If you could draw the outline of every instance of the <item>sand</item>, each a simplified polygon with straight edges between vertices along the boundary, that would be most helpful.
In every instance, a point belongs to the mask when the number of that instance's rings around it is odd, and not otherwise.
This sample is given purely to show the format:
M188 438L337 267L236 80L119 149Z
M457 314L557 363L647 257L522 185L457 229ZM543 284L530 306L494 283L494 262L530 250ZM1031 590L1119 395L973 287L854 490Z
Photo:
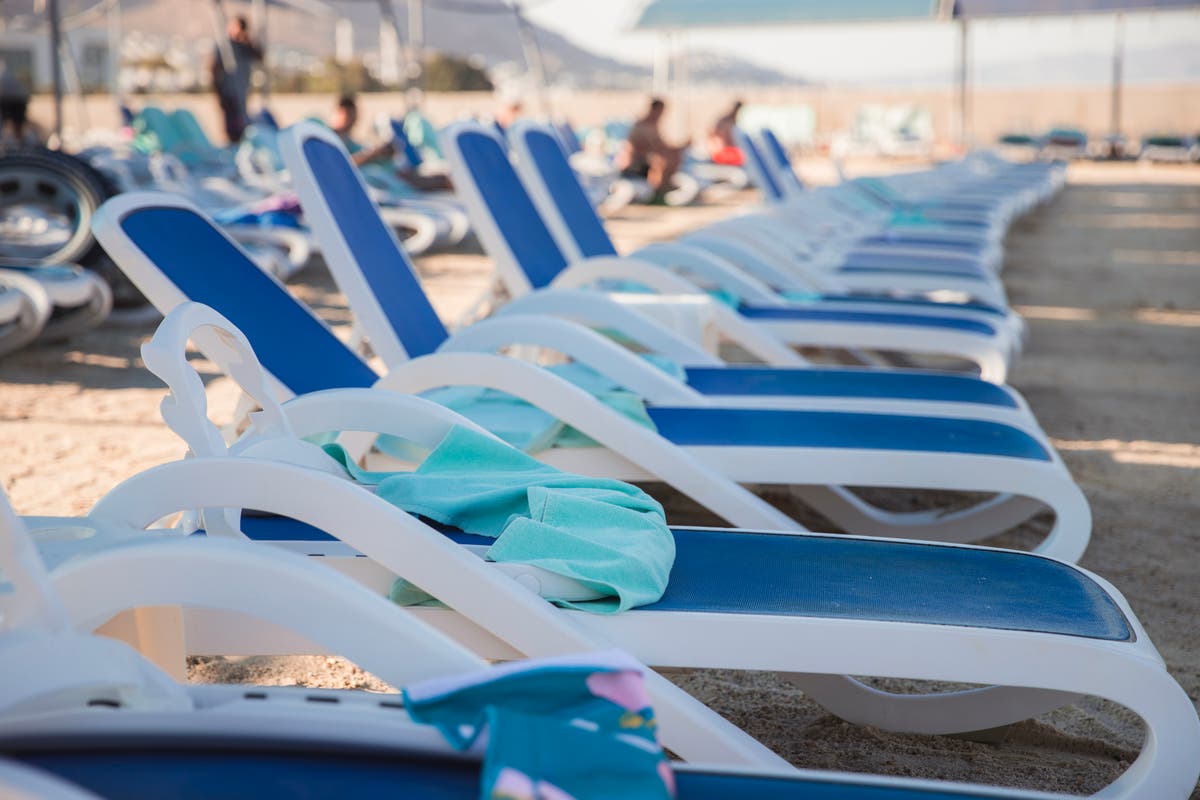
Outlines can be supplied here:
M1030 344L1011 380L1027 398L1091 502L1095 520L1093 541L1081 563L1114 582L1127 596L1175 676L1195 703L1200 700L1200 563L1195 519L1200 516L1200 229L1200 169L1084 165L1072 169L1070 186L1051 208L1017 226L1008 239L1006 279L1013 302L1030 322ZM0 479L21 514L83 514L107 489L138 471L181 456L183 448L157 415L163 389L141 366L137 347L152 331L152 325L106 328L69 343L40 346L0 361ZM1140 724L1122 709L1092 699L977 740L896 735L846 724L824 713L776 675L706 671L672 674L674 679L799 766L954 779L1088 794L1113 778L1138 752ZM193 658L191 679L385 690L385 685L340 658L218 657ZM609 226L624 247L669 237L728 213L751 197L742 194L699 209L628 209ZM464 312L488 278L488 263L479 255L441 254L420 261L440 312L450 321ZM346 334L349 314L323 268L310 268L294 281L294 290ZM228 414L236 397L233 385L200 358L215 419Z

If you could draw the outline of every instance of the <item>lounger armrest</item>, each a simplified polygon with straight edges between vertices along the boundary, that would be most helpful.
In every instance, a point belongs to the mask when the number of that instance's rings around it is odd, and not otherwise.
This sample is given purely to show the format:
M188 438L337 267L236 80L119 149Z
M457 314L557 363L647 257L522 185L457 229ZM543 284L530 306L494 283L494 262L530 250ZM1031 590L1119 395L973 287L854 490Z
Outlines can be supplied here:
M649 428L638 425L577 386L533 364L498 355L478 353L441 353L415 359L397 366L375 386L412 394L449 386L477 386L505 392L527 402L557 418L681 492L700 501L734 525L779 530L803 530L799 524L747 490L696 459Z
M765 282L749 274L730 262L697 247L676 243L655 243L642 248L632 254L632 258L652 263L667 269L689 276L695 276L735 295L743 301L761 305L777 305L783 302L777 293Z
M702 395L610 339L580 324L567 320L544 315L508 314L504 316L483 320L455 333L439 347L439 352L496 352L508 346L529 345L547 348L559 352L607 377L624 388L655 404L696 404L704 402Z
M512 300L495 311L497 317L513 314L528 315L550 315L581 323L591 328L612 330L650 351L670 358L684 365L719 366L722 361L687 338L672 331L645 315L601 293L584 289L546 288Z
M600 256L586 259L568 266L554 280L551 285L556 287L571 288L588 287L600 281L624 281L639 284L658 293L669 294L704 294L703 290L691 281L660 266L642 260L609 256Z
M597 257L567 267L551 285L569 287L581 287L604 279L633 281L659 292L677 294L704 294L694 283L657 265L635 259L607 257ZM733 310L720 303L713 302L713 321L720 334L736 343L767 363L776 366L802 366L808 362L775 337L748 322Z
M370 440L381 434L399 437L430 449L434 448L454 426L463 427L488 436L493 435L472 421L441 405L423 398L377 388L352 388L320 391L295 397L283 404L282 409L295 435L305 437L335 431L346 432L351 431L371 434Z

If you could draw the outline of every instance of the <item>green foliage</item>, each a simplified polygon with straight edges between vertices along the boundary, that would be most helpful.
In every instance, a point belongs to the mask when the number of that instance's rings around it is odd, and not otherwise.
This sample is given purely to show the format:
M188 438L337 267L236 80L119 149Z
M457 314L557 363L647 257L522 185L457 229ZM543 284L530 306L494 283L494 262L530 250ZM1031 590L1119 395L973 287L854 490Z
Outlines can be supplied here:
M486 71L467 60L450 55L438 53L425 61L425 89L434 92L475 91L491 91L494 87Z

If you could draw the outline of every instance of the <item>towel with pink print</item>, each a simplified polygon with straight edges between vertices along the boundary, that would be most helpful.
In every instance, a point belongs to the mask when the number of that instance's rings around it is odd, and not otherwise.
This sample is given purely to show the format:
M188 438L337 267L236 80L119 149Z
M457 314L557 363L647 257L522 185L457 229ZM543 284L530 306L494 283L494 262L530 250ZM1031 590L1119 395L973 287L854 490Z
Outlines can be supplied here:
M643 666L624 653L615 651L516 662L469 675L424 682L404 689L404 705L415 721L436 726L455 749L467 750L487 731L480 797L486 800L594 800L617 797L633 800L668 800L675 796L673 774L657 738L656 722L643 681Z

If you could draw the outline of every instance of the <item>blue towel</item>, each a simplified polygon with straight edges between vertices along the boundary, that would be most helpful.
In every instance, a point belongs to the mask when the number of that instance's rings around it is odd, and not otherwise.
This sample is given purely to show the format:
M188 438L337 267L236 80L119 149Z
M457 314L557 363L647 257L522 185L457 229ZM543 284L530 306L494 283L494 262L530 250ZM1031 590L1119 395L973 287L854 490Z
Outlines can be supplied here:
M585 602L548 598L559 605L599 613L613 613L657 601L665 590L675 554L674 542L661 506L638 488L616 480L592 478L566 473L539 462L515 448L468 429L455 426L414 472L370 473L359 469L336 443L323 446L359 481L376 485L378 496L402 509L473 534L496 539L486 555L491 561L532 565L575 580L607 597ZM403 605L427 601L430 597L406 581L396 581L391 598Z
M622 798L628 800L667 800L674 795L674 778L657 738L657 724L645 689L641 665L623 653L616 651L519 662L489 669L476 674L424 682L402 690L405 707L413 721L436 726L455 749L466 751L486 728L488 737L481 782L481 799L529 800Z
M549 414L507 393L486 388L469 386L442 388L423 393L422 397L438 403L466 417L518 449L532 453L555 447L588 447L596 444L593 440ZM641 397L620 387L613 381L584 365L573 362L546 368L551 372L583 389L605 404L643 427L655 429ZM417 461L422 453L408 442L389 436L380 436L375 445L382 452L405 461ZM666 372L682 379L682 369L668 358L644 354L647 361Z

